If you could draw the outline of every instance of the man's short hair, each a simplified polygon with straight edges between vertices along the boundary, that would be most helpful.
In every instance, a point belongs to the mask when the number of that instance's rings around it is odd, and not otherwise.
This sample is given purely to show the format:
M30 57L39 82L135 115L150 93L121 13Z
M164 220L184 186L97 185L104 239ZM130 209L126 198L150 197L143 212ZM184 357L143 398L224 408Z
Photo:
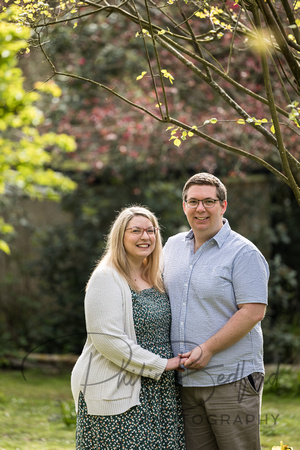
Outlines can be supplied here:
M189 188L194 185L206 185L215 186L217 190L217 195L218 199L222 201L227 200L227 190L223 183L216 177L213 175L208 173L202 172L194 175L186 182L183 188L182 197L183 197L183 201L186 201L187 197L187 193Z

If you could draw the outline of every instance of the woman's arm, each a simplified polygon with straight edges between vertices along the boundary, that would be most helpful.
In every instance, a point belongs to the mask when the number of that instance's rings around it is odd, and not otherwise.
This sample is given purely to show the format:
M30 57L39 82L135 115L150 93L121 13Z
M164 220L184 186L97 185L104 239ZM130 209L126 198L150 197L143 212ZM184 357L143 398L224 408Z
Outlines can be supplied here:
M164 370L173 370L177 368L182 364L179 357L168 360L142 348L129 337L125 330L125 315L124 294L121 283L118 283L110 269L106 270L102 269L94 272L88 286L85 299L85 308L87 332L98 352L122 369L129 371L135 374L152 378L158 379ZM133 320L131 325L133 328Z

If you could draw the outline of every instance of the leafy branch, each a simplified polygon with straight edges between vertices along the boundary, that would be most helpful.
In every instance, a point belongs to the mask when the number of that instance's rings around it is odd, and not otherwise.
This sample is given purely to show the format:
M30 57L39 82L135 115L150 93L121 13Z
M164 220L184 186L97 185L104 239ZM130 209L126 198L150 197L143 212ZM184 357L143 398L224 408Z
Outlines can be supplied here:
M49 6L48 13L43 15L37 7L32 17L28 18L31 22L32 27L40 37L45 27L55 26L77 20L81 20L84 27L83 17L94 15L108 17L113 13L138 26L140 31L136 34L143 39L145 59L149 69L153 92L159 108L159 115L155 114L150 107L140 105L99 81L63 70L57 70L54 63L47 54L40 38L40 47L52 69L52 76L62 76L72 78L95 85L123 101L131 107L151 116L154 120L174 126L183 131L184 140L190 133L232 153L253 160L290 186L300 206L299 173L298 153L291 141L283 133L283 127L288 127L291 133L298 136L297 129L300 125L298 104L300 72L299 55L299 21L296 17L296 11L299 6L296 1L293 8L283 0L275 0L276 5L270 0L242 0L236 5L237 11L229 7L225 8L221 2L217 6L208 0L204 2L172 1L158 4L152 0L133 0L123 1L118 4L107 1L75 0L64 1L60 0L56 9ZM264 158L255 153L219 140L202 132L193 125L182 123L171 111L170 92L165 82L177 83L178 76L171 68L162 66L163 51L168 53L176 64L187 77L193 77L206 86L240 118L235 120L238 124L248 123L257 135L262 137L268 150ZM260 62L266 95L264 96L249 83L243 83L230 73L233 54L239 47L246 55L250 55ZM228 52L229 56L227 70L223 68L218 55L218 45L228 33L232 36ZM250 99L263 107L265 120L253 120L253 113L249 111L248 104ZM278 165L275 155L279 155L280 167ZM276 9L281 6L280 15ZM292 30L293 34L289 34L286 30ZM174 135L172 140L178 144ZM284 121L278 120L280 115ZM276 162L271 164L273 157ZM239 96L243 96L242 103Z

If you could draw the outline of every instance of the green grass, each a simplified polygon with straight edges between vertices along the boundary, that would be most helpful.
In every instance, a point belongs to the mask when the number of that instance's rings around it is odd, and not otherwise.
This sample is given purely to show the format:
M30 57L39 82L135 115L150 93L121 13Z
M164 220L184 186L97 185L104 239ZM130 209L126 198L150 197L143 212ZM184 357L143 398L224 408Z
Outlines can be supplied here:
M0 376L1 381L0 388L0 450L18 449L23 450L43 449L48 450L75 449L75 428L66 426L63 420L60 401L70 402L72 398L70 387L70 374L66 373L59 375L45 374L39 371L25 371L25 381L20 371L1 371Z
M74 425L67 426L64 420L69 418L72 422L72 397L70 387L70 374L66 371L58 375L31 370L25 372L25 381L20 371L1 371L0 376L1 381L0 388L0 450L32 450L37 449L50 450L75 449L75 429ZM261 441L263 450L271 450L273 445L279 445L280 440L291 446L296 450L300 450L300 397L286 393L278 396L268 392L264 397L263 401L261 421ZM63 415L61 405L62 401L66 407L71 406L71 410Z
M262 449L272 449L272 446L279 445L281 439L285 445L286 444L293 447L294 450L300 450L300 397L282 397L268 394L263 397L261 420L261 441Z

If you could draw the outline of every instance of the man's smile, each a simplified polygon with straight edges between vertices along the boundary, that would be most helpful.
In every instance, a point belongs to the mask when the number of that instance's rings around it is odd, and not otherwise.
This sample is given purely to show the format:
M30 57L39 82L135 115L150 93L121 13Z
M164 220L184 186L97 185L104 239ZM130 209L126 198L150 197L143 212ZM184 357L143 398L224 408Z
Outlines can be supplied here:
M209 219L209 217L195 217L196 221L197 220L203 221Z

